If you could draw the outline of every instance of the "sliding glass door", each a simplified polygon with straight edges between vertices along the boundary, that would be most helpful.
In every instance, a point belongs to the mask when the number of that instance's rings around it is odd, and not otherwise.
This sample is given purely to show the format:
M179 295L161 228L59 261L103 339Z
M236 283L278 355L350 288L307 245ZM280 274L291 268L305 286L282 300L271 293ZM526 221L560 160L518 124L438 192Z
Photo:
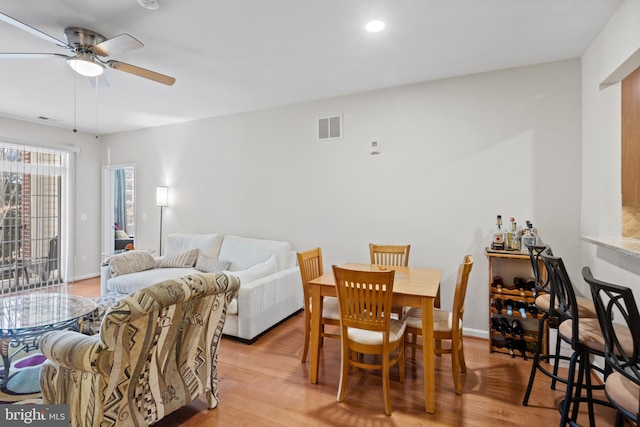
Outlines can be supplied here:
M69 154L59 150L0 143L0 173L2 181L2 198L0 206L0 293L14 292L28 288L44 286L60 282L61 250L62 210L63 182L67 177Z

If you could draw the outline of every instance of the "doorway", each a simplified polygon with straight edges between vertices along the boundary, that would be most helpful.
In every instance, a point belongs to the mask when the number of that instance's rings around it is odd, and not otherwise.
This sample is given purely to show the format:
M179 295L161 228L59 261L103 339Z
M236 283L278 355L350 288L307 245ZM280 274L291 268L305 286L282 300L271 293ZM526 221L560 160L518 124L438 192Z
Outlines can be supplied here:
M110 254L135 247L136 225L136 203L135 180L135 165L130 165L106 166L103 175L104 195L109 199L105 201L105 220L103 224L103 254Z

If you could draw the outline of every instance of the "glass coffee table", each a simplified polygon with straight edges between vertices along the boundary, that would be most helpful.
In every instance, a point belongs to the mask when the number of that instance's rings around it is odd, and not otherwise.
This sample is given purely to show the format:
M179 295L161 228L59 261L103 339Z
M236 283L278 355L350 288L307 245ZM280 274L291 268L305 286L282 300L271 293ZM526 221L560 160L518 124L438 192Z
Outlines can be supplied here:
M93 312L97 306L95 302L88 298L72 295L56 293L27 293L12 296L0 297L0 353L4 366L4 371L0 382L0 386L5 385L9 378L9 370L12 358L22 350L29 351L37 348L38 338L45 332L54 330L75 329L82 330L83 317ZM11 355L9 348L15 349Z

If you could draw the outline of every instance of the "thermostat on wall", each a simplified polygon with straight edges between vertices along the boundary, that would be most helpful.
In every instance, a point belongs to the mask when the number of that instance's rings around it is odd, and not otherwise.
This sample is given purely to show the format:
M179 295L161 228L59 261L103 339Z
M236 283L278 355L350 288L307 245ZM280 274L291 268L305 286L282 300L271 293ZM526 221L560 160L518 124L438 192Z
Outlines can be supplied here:
M370 144L370 154L379 154L380 152L380 143L377 141L372 141Z

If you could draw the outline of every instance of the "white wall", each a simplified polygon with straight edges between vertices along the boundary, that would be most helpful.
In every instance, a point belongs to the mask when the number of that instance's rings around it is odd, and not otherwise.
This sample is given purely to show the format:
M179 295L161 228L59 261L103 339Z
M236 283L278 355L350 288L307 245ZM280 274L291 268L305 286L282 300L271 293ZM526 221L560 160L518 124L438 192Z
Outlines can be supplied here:
M137 247L158 249L159 210L154 203L156 185L170 186L170 206L164 210L164 233L216 232L290 241L298 251L321 245L326 267L347 262L368 262L368 242L411 244L411 265L443 268L442 305L450 308L457 266L467 252L476 257L468 292L465 325L485 332L488 328L487 261L483 251L496 214L515 217L519 224L530 218L545 239L576 273L580 266L580 61L572 60L429 82L294 105L106 136L103 162L113 164L136 163L137 190ZM344 114L344 139L331 142L315 141L315 119L334 114ZM371 140L381 141L381 155L369 155L368 147Z
M73 259L68 274L68 280L74 280L94 276L100 263L100 234L101 220L100 197L100 186L101 142L92 135L80 132L74 133L70 130L63 129L4 118L0 118L0 141L17 142L42 146L51 146L64 149L74 147L80 150L76 155L76 180L72 183L75 201L72 207L72 229L70 234L74 237L72 241L68 242ZM87 221L80 221L80 213L86 213Z
M602 88L601 83L610 83L618 81L640 65L640 0L627 0L583 56L582 61L582 78L583 178L582 234L589 236L620 236L620 207L621 203L620 166L620 126L619 122L620 100L619 84ZM591 268L595 277L635 288L636 298L640 298L640 259L587 243L582 243L582 263Z

